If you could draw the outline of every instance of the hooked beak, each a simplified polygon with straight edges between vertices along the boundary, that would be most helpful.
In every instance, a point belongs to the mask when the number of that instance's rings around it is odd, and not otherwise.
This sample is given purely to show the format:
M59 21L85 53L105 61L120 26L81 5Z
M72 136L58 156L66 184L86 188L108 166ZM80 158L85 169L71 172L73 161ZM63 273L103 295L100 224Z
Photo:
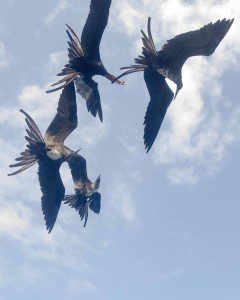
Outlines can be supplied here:
M178 86L177 87L176 92L174 97L174 101L175 100L181 88Z
M72 154L79 154L77 153L83 149L81 148L79 149Z
M100 175L99 175L95 182L95 189L98 189L100 185L100 181L101 181Z

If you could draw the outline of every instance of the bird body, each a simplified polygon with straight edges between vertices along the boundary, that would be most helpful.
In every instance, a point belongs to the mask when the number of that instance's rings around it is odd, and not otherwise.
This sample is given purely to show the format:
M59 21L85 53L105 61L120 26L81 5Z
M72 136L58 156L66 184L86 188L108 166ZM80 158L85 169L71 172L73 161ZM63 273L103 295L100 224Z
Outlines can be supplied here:
M197 30L184 33L176 36L172 39L168 40L161 50L157 51L152 37L151 28L151 18L148 19L147 35L142 30L142 41L143 43L142 54L135 59L135 64L128 67L120 68L127 70L116 78L119 79L125 75L141 71L144 71L144 79L150 95L150 100L144 120L144 142L147 153L151 149L160 128L168 107L173 99L175 99L178 93L183 88L182 75L182 67L188 58L201 55L206 56L213 54L215 50L229 30L233 23L234 19L230 20L223 19L214 23L210 23ZM174 95L166 83L165 78L169 79L175 83L177 87L174 97Z

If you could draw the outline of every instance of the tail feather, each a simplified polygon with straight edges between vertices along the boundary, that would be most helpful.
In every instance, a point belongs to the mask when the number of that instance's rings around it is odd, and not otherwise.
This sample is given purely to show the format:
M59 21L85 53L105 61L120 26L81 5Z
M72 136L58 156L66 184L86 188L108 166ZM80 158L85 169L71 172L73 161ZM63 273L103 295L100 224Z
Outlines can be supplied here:
M68 56L70 60L68 64L65 65L61 72L56 75L59 76L66 76L60 80L52 85L52 86L61 85L58 87L47 91L47 93L49 93L54 92L63 88L72 82L80 73L76 71L75 67L74 66L76 60L84 57L84 52L81 43L73 29L68 25L66 24L68 28L66 31L70 41L68 41L69 48L68 49Z
M155 67L157 64L157 60L158 54L152 37L151 28L151 19L149 16L148 21L148 26L147 28L148 36L142 29L141 32L143 36L142 38L143 46L142 51L142 55L140 55L136 58L135 59L135 64L130 66L120 68L122 69L129 70L121 74L113 81L111 82L113 83L117 80L126 75L137 72L142 71L149 67Z
M25 111L21 109L20 112L22 112L26 117L26 119L25 119L28 125L28 123L30 123L32 128L32 130L29 128L32 134L36 134L36 135L39 139L41 142L45 142L44 141L43 137L38 127L34 121L30 116L30 115L25 112Z
M26 117L25 120L27 124L29 129L26 129L28 136L25 136L26 141L27 139L28 144L26 145L27 149L19 154L21 155L14 160L18 162L10 165L9 166L10 168L21 167L21 168L14 172L7 175L10 176L15 175L27 169L33 165L39 160L39 156L45 148L45 143L40 131L37 126L33 119L24 111L20 110Z
M128 66L130 67L123 67L120 69L125 69L129 70L121 74L117 77L111 82L112 84L118 80L122 77L129 74L137 72L144 71L144 69L148 66L144 67L140 68L141 67L137 68L133 66Z
M29 164L28 164L16 171L12 173L8 174L8 176L12 176L18 174L23 171L29 168L34 165L37 161L37 160L33 162Z
M71 27L67 24L65 25L68 27L69 31L68 30L66 31L68 35L71 42L71 45L77 50L78 56L82 57L83 55L84 57L84 52L80 41L77 35ZM72 33L72 37L71 35Z
M21 156L15 159L15 161L19 161L30 160L37 157L35 156L37 155L29 155L27 156Z
M65 77L64 78L68 77L67 81L62 85L56 88L46 91L46 93L49 93L54 92L58 90L62 89L73 81L74 81L74 80L79 74L78 72L72 71L74 72L69 74ZM58 84L60 84L60 82L58 82L52 85L53 86L54 86ZM64 73L63 75L65 75ZM69 76L70 75L72 76Z
M12 164L8 166L12 168L13 167L17 167L26 165L31 163L35 161L36 161L36 157L32 158L34 159L26 160L24 160L18 163Z
M26 129L26 131L29 137L34 140L38 142L41 142L41 140L39 140L38 136L32 133L32 131L31 133L29 129Z

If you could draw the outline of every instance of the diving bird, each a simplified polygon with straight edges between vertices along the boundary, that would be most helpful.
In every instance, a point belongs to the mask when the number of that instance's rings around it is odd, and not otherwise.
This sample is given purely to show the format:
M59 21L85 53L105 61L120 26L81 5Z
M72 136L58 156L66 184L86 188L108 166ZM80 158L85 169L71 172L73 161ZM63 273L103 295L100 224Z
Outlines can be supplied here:
M141 30L143 43L142 54L135 59L135 64L128 67L123 67L126 71L116 78L117 80L123 76L132 73L143 71L146 85L150 95L150 101L146 113L144 121L144 142L147 153L150 150L156 138L168 108L173 99L175 99L178 93L183 86L182 79L182 68L187 59L194 56L210 56L215 50L227 33L233 23L234 19L230 20L223 19L214 23L210 23L197 30L178 35L167 41L160 51L157 51L152 37L151 28L151 18L148 18L148 34ZM164 78L169 79L175 83L177 87L175 97Z
M91 78L96 75L100 75L105 77L111 81L115 80L118 84L122 84L125 82L120 82L116 77L108 72L102 62L100 55L99 48L102 36L108 22L109 10L110 10L111 0L91 0L90 11L82 32L81 41L71 27L67 25L67 34L69 38L68 46L69 44L68 52L69 62L57 76L65 76L60 80L52 85L61 85L46 92L49 93L61 89L73 81L75 81L77 91L86 101L87 108L95 118L97 113L102 123L103 120L103 115L98 87L98 83Z
M42 134L34 121L24 110L19 110L24 114L28 129L26 129L27 134L25 138L28 143L24 152L22 152L18 158L16 158L17 163L10 165L10 167L22 167L8 176L15 175L31 167L36 163L38 163L38 177L42 193L41 202L42 208L47 230L50 233L54 226L60 207L65 195L65 188L62 181L59 170L63 162L68 162L71 169L74 168L74 163L70 162L72 156L81 158L82 163L85 159L78 154L78 151L73 151L64 145L64 141L77 126L78 122L77 113L76 97L74 84L70 82L63 90L58 103L57 113L48 128L43 138ZM80 174L84 173L82 185L83 195L85 191L85 186L89 185L90 180L88 179L86 171L86 161L84 165L78 165L79 169L83 166L83 169L75 170ZM91 187L95 192L95 185L92 183ZM99 188L99 186L98 179L97 183Z
M81 156L77 154L72 154L68 161L75 187L75 194L65 196L64 200L66 204L75 209L79 214L82 221L85 217L84 224L84 228L86 224L88 219L88 207L97 214L101 213L100 212L101 202L101 194L97 190L99 189L100 181L100 175L97 179L94 184L90 181L87 175L86 160Z

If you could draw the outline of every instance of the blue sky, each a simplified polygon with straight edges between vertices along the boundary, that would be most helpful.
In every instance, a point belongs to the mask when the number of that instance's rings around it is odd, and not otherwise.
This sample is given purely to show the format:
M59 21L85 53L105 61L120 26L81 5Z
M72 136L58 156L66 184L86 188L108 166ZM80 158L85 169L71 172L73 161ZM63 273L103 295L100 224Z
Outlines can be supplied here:
M59 94L45 94L45 90L56 80L56 75L66 61L67 37L65 31L65 23L71 25L80 34L89 9L89 0L72 0L32 1L1 0L0 5L0 75L1 79L0 100L0 235L1 239L0 256L0 299L89 299L120 300L124 299L205 300L239 300L240 254L239 188L240 136L240 112L239 95L240 45L239 28L240 4L234 0L224 1L140 0L113 0L109 23L101 44L102 58L110 72L117 76L119 67L130 64L141 49L140 29L146 29L147 16L152 16L152 31L159 49L168 38L178 34L224 17L236 19L229 33L214 54L208 58L194 58L188 61L183 70L184 87L170 108L154 147L147 156L143 150L143 120L149 97L141 73L126 78L126 86L111 85L105 78L95 78L99 83L104 113L104 125L87 113L84 101L78 95L79 126L65 143L74 150L83 147L82 154L87 160L89 176L93 181L101 174L102 213L98 216L91 214L86 229L82 227L77 213L68 207L62 206L57 222L50 236L45 229L40 204L40 191L35 167L13 178L7 177L8 166L24 147L24 119L18 111L21 107L32 115L42 131L46 130L55 112ZM68 193L73 193L73 185L69 171L64 164L61 172Z

